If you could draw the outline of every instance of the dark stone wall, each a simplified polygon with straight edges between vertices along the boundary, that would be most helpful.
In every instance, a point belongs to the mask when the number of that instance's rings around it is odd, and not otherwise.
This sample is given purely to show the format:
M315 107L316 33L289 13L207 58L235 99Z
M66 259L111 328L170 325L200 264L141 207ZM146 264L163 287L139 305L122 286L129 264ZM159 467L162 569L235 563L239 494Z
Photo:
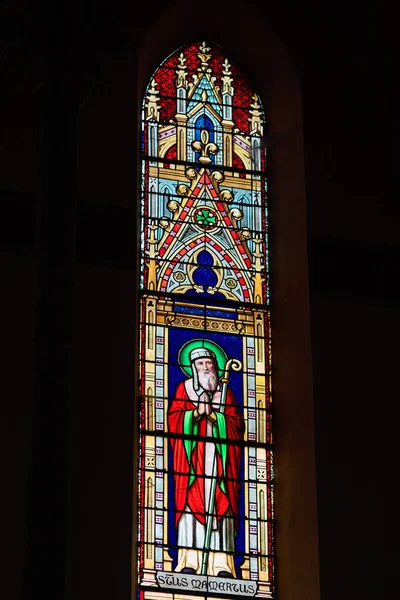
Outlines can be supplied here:
M397 283L399 272L399 219L389 147L392 135L395 38L390 17L373 1L361 10L343 2L280 3L272 7L256 0L252 3L287 47L297 70L303 96L304 130L316 446L321 592L322 600L384 597L382 548L392 549L384 539L383 515L389 518L381 472L383 462L393 470L392 453L383 451L385 433L392 418L397 395L396 360L400 323ZM162 11L161 2L154 2L150 15L144 6L141 13L127 3L98 3L78 12L81 66L75 75L81 90L79 146L78 207L73 292L72 394L69 409L70 436L69 465L74 474L70 482L68 570L66 598L130 598L131 495L133 474L131 434L134 413L119 404L118 398L135 396L134 383L129 374L133 365L135 330L123 317L135 308L134 270L136 266L135 244L130 234L137 212L131 201L135 186L128 136L119 132L132 131L131 144L136 145L135 120L134 90L124 94L124 71L144 39L146 28ZM38 14L16 2L2 4L3 23L1 32L4 81L7 92L1 99L6 121L2 128L0 189L1 209L0 229L3 372L1 382L5 425L3 439L3 540L9 564L2 583L5 598L20 599L26 541L27 484L30 465L33 365L33 338L37 292L37 212L42 191L41 140L46 99Z

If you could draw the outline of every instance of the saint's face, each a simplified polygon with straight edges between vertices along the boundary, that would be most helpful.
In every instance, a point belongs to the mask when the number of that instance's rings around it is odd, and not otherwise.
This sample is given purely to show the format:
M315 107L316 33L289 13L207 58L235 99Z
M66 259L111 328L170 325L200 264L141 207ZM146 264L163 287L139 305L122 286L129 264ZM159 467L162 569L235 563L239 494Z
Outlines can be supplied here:
M199 374L202 373L206 374L211 373L215 373L215 369L214 362L211 358L199 358L194 361L194 364L196 369Z

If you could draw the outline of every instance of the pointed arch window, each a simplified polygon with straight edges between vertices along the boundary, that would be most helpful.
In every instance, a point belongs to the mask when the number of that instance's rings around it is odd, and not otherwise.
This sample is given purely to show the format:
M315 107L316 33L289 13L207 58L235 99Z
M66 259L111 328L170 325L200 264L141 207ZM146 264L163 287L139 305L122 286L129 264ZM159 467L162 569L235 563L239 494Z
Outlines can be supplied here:
M271 417L271 357L268 264L266 156L262 142L266 125L261 101L239 69L213 43L197 42L178 49L161 64L149 82L142 106L141 303L141 380L138 537L138 587L141 600L229 596L274 598L274 527L272 426Z

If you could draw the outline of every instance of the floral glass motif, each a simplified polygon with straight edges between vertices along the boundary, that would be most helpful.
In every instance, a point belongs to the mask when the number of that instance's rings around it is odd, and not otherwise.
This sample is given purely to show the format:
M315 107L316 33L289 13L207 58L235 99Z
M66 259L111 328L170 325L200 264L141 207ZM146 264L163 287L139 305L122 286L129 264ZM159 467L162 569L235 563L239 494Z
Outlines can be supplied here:
M211 209L206 207L197 209L194 213L194 221L197 226L204 230L208 230L213 229L217 226L217 216L215 212Z
M237 67L230 63L220 48L211 43L198 42L179 49L162 63L148 84L142 107L141 301L140 370L141 389L140 420L138 540L138 595L141 600L253 597L274 598L274 547L273 456L271 424L271 341L269 304L267 214L264 136L265 118L261 102Z

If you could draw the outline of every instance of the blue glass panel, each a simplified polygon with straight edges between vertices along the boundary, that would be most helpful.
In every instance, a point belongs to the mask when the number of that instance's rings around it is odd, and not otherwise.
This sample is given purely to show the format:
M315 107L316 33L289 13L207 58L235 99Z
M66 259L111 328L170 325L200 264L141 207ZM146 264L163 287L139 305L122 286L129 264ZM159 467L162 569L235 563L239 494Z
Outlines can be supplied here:
M185 343L193 339L200 340L205 340L216 343L223 349L229 358L236 358L243 362L243 337L236 335L203 332L190 330L180 330L178 335L169 337L169 362L168 393L170 400L174 396L177 385L187 377L180 368L178 358L180 350ZM235 565L237 574L240 578L241 568L244 561L245 547L245 507L244 486L242 484L239 499L239 528L235 541ZM173 561L172 569L176 567L178 554L177 545L177 534L174 517L175 509L174 494L170 493L168 497L168 541L170 548L169 553ZM231 371L229 385L234 394L239 407L243 410L243 376L241 372ZM170 490L174 490L174 473L172 452L169 446L168 459L168 486ZM240 470L240 479L244 481L244 460L242 455Z
M199 316L233 319L237 319L237 313L230 311L225 311L222 309L205 309L201 307L189 306L191 307L175 305L174 308L174 312L194 315Z
M205 129L209 134L209 142L214 144L214 125L211 119L207 115L203 114L197 118L195 125L195 139L200 141L201 137L201 131ZM200 152L195 152L195 160L198 161L200 156ZM213 165L215 162L215 158L213 154L210 157Z

